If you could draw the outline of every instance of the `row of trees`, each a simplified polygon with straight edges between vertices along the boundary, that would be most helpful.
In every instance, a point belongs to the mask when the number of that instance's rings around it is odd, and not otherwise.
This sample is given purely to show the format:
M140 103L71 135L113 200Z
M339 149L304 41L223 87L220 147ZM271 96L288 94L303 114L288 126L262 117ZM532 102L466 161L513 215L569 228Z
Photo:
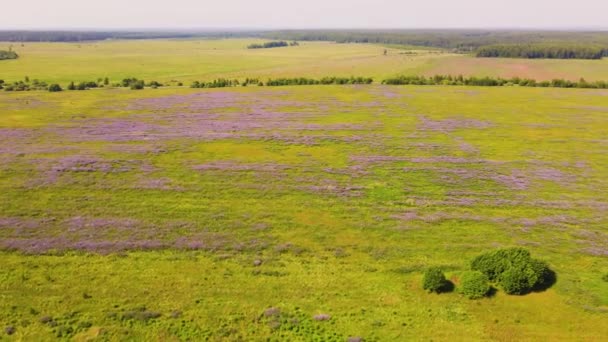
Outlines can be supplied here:
M7 50L0 50L0 60L16 59L19 57L17 53L11 50L5 51Z
M320 79L302 78L286 78L270 79L266 82L266 86L278 86L301 85L328 85L335 84L339 85L358 84L369 84L373 83L373 79L366 77L325 77Z
M608 89L608 82L602 81L589 82L581 78L578 82L561 79L554 79L550 81L538 81L530 79L516 77L508 79L485 77L471 77L444 75L436 75L431 77L419 76L400 76L383 80L381 84L392 85L437 85L460 86L486 86L490 87L513 86L540 87L569 88L585 88ZM256 78L248 78L241 82L237 79L230 79L220 78L210 82L196 81L191 84L190 88L219 88L254 85L261 86L288 86L311 85L341 85L372 84L374 79L367 77L326 77L318 79L299 77L301 78L284 78L268 79L265 83ZM136 90L144 89L146 87L157 88L165 85L156 81L147 82L136 78L125 78L121 82L110 84L108 77L96 81L70 82L66 90L83 90L106 87L126 87ZM0 79L0 88L9 91L48 90L48 86L46 82L34 79L31 83L27 76L24 81L19 81L9 84ZM177 82L176 86L182 86L182 82Z
M436 75L431 77L419 76L400 76L383 80L381 84L394 85L440 85L463 86L515 86L538 87L573 88L587 88L608 89L608 83L604 81L599 81L589 82L582 78L578 82L561 79L554 79L550 81L537 81L533 79L529 79L516 77L508 79L501 78L481 77L465 77L461 75L457 76L445 75Z
M238 86L240 85L239 81L235 79L233 80L221 78L209 82L199 81L197 81L193 82L190 87L193 88L216 88L233 87ZM246 86L246 83L243 83L243 86Z
M502 44L498 45L493 45L483 46L477 49L476 54L477 57L495 57L518 58L524 58L535 59L539 58L556 59L600 59L608 55L608 47L599 45L593 45L549 44Z
M250 49L275 48L278 47L294 46L298 46L299 44L298 42L294 41L293 41L289 43L285 41L271 41L273 42L268 42L261 44L256 43L248 45L247 48Z
M220 31L198 33L186 32L140 32L118 31L107 32L99 31L34 31L30 30L26 31L15 30L11 31L0 31L0 41L19 42L66 42L89 41L112 39L145 39L176 38L207 37L211 38L220 37L241 36L237 34L228 32L218 32Z
M284 86L307 85L327 85L336 84L340 85L355 84L369 84L373 83L373 79L364 77L325 77L320 79L304 78L286 78L268 79L265 83L254 78L247 78L245 81L241 82L235 79L233 80L220 78L210 82L196 81L191 84L191 88L217 88L241 86L255 85L260 86Z

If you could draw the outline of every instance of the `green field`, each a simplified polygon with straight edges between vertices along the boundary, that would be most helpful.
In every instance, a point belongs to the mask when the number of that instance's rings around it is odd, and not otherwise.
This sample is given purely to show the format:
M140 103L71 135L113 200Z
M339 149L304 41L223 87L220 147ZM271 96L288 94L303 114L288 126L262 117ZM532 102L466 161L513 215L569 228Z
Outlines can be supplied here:
M459 55L440 50L407 46L403 47L366 44L340 44L325 42L302 42L300 46L284 48L250 50L245 47L260 40L242 39L204 40L178 40L173 40L109 41L74 43L0 43L0 47L12 45L21 57L16 60L8 60L0 62L0 79L11 82L23 80L25 76L51 83L58 82L65 86L69 82L91 81L106 77L116 82L128 77L134 77L165 82L173 80L188 83L197 80L209 80L221 77L234 78L258 77L264 79L270 77L295 77L360 76L373 77L378 81L398 74L431 76L437 74L476 76L524 77L542 80L561 78L577 81L582 77L589 81L603 80L608 81L608 59L598 60L555 60L481 59L466 55ZM383 55L385 47L388 53Z
M375 84L351 86L247 87L220 89L158 88L138 91L114 88L63 92L0 92L0 340L44 341L48 340L343 341L355 336L370 341L443 340L492 340L605 341L608 336L608 255L608 178L608 90L505 87L384 86ZM429 51L408 55L373 45L305 43L298 47L252 50L243 48L252 40L154 41L112 41L82 44L28 43L18 49L21 59L0 62L0 77L10 81L26 76L62 83L108 76L114 80L129 76L158 81L208 79L219 77L360 75L382 77L404 72L424 73L442 63L469 58ZM475 255L500 247L523 246L557 272L557 281L550 289L521 296L507 295L500 289L488 299L468 300L458 293L459 279ZM452 293L430 294L421 289L422 273L430 266L441 266L457 289ZM606 62L571 61L590 70ZM550 67L569 69L569 60ZM330 315L325 321L315 315Z

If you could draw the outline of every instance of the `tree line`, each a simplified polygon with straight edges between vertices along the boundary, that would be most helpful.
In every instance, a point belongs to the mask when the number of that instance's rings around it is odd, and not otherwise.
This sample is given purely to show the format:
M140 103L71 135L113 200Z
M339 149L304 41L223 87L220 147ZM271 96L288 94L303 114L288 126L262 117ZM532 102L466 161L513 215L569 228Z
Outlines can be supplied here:
M97 81L91 81L71 82L66 86L66 90L75 90L82 91L96 88L113 87L125 87L134 90L140 90L146 87L153 88L157 88L166 85L156 81L151 81L147 82L136 78L126 78L119 82L111 83L108 77L103 78L98 78ZM62 86L56 83L49 84L46 82L35 79L31 80L27 75L24 79L10 83L0 80L0 90L13 91L47 90L51 92L59 92L64 90ZM183 85L180 81L175 84L181 86Z
M264 32L259 35L264 38L273 39L308 41L334 41L338 43L366 43L422 46L449 49L457 52L470 53L484 46L500 44L550 44L558 46L565 44L575 44L587 46L593 46L600 45L608 48L608 32L601 31L577 32L555 31L523 31L470 29L462 30L401 29L369 30L335 30L320 29L316 30L285 30Z
M540 87L569 88L585 88L608 89L608 83L604 81L599 81L589 82L582 78L578 82L562 79L554 79L550 81L537 81L533 79L522 78L516 77L508 79L503 78L479 77L465 77L461 75L457 76L445 75L436 75L431 77L419 76L399 76L383 80L381 84L392 85L436 85L459 86L486 86L490 87L513 86Z
M294 46L298 46L299 44L298 42L294 41L293 41L289 43L285 41L273 41L269 42L266 42L262 44L257 43L251 44L246 47L249 49L254 49L273 48L281 47Z
M437 75L429 77L421 76L407 76L403 75L382 80L380 84L391 85L432 85L455 86L475 86L498 87L515 86L538 87L608 89L608 81L587 81L582 78L578 81L574 81L562 79L554 79L550 81L539 81L532 79L515 77L511 78L475 77L444 75ZM201 81L194 81L189 87L194 88L219 88L243 86L267 86L271 87L282 86L321 85L366 85L374 83L373 78L369 77L324 77L319 79L300 77L298 78L271 78L264 82L256 78L248 78L244 80L219 78L209 82ZM138 90L146 88L155 88L172 85L182 86L182 82L170 83L163 83L155 81L146 81L135 78L126 78L119 82L112 83L107 78L100 78L96 81L71 82L67 85L66 90L84 90L107 87L123 87ZM0 89L7 91L20 91L39 90L62 91L63 87L58 84L51 84L35 79L31 81L27 76L25 79L11 83L0 80Z
M334 84L338 85L357 84L369 84L373 83L373 79L368 77L325 77L318 79L301 77L299 78L284 78L268 79L265 83L255 78L247 78L243 83L236 79L232 80L221 78L209 82L201 81L195 81L191 84L191 88L218 88L253 85L262 86L284 86L307 85L330 85Z
M502 44L483 46L477 49L475 53L476 57L494 57L517 58L525 58L534 59L538 58L557 59L600 59L608 55L608 47L597 45L577 45L553 43L555 44Z
M174 38L236 38L251 37L251 32L237 31L170 31L166 32L160 31L114 31L110 32L106 31L36 31L12 30L10 31L0 31L0 41L17 42L67 42L96 41L112 39L151 39Z

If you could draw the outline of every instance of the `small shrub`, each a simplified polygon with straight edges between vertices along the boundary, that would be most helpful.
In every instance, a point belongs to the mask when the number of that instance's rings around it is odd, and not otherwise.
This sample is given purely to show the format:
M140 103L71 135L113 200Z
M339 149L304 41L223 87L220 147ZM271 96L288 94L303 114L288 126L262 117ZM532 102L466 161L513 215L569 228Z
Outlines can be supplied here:
M447 280L444 274L440 268L436 267L433 267L426 270L424 274L423 281L423 288L429 292L433 292L438 293L444 292L448 284Z
M16 332L16 328L13 326L7 326L5 329L5 333L8 335L12 335Z
M604 274L602 277L602 279L604 282L608 282L608 273Z
M489 281L488 277L484 274L478 271L468 271L462 275L461 279L460 292L466 297L470 299L478 299L484 297L489 293L490 289Z
M501 275L500 280L500 284L504 291L508 294L516 294L520 295L525 293L529 291L533 284L530 284L530 278L528 273L525 269L521 268L510 268Z
M48 89L50 93L51 92L61 92L63 90L59 84L51 84Z
M134 82L130 84L130 89L135 90L139 90L144 89L144 81L140 80Z

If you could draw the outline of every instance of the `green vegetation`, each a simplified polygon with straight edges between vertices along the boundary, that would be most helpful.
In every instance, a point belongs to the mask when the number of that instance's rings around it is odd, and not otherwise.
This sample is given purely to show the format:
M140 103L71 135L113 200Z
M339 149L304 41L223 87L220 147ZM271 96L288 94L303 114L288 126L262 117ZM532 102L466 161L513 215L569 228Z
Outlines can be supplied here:
M13 51L10 51L0 50L0 60L16 59L19 57L18 54Z
M482 86L493 87L514 86L537 87L572 88L585 88L608 89L608 82L602 81L591 82L581 79L577 82L561 79L554 79L550 81L538 81L531 79L524 79L517 77L509 79L485 77L480 78L476 77L469 77L445 75L436 75L431 77L417 76L400 76L383 80L381 84L394 85L439 85L462 86Z
M59 92L63 90L60 85L56 84L50 84L48 88L49 92Z
M608 47L608 33L600 31L594 32L532 31L484 30L362 30L324 30L290 30L265 32L261 35L268 38L307 41L334 41L340 43L366 43L407 45L436 47L455 50L461 52L469 52L488 45L507 44L551 44L556 45L573 44L594 46L598 44Z
M600 59L608 55L608 46L550 44L535 44L531 45L513 44L493 45L483 46L477 49L475 53L477 57L495 57L518 58L527 58L534 59L538 58L555 59Z
M266 83L267 86L279 86L302 85L329 85L334 84L338 85L359 84L371 84L373 81L373 79L368 77L352 77L348 78L344 77L326 77L319 79L313 79L301 77L302 78L291 78L269 79Z
M297 49L244 50L253 40L194 40L103 41L75 44L26 43L19 51L25 58L0 64L0 74L8 85L59 84L62 88L97 87L90 91L0 92L0 340L291 341L364 341L450 340L461 335L472 341L569 340L604 341L608 327L602 324L608 307L606 209L608 158L606 151L608 98L606 89L522 87L533 79L606 79L606 60L547 60L477 59L472 56L399 49L363 44L302 43ZM399 74L425 75L444 74L510 79L521 74L520 86L487 87L447 86L329 85L265 87L266 80L319 80L328 75L349 80L353 72L380 80ZM476 296L484 290L483 281L466 281L471 261L486 250L483 265L495 275L488 300L469 300L462 290L470 287ZM455 293L429 294L423 287L425 270L439 266L450 291L456 285ZM238 80L239 87L194 90L178 84L218 80ZM497 251L502 245L528 249L533 254L517 250ZM130 91L131 85L144 83L144 90Z
M328 75L339 77L349 77L354 74L367 76L379 81L397 75L460 75L477 77L534 79L540 82L554 79L598 81L608 80L608 59L589 60L521 59L476 58L472 55L459 55L431 48L402 47L397 48L366 44L337 44L322 42L306 42L296 49L272 49L256 50L242 49L247 45L261 41L250 39L193 40L148 40L136 41L114 40L78 43L26 43L20 47L20 54L28 56L0 65L0 77L9 82L21 80L26 73L49 83L67 85L72 81L96 80L100 77L118 80L134 76L147 80L156 80L164 85L189 84L199 80L256 78L260 80L301 77L319 79Z
M429 292L439 293L446 292L449 285L448 281L440 267L431 267L426 270L424 274L423 281L423 289Z
M467 271L461 276L460 280L459 291L466 297L470 299L479 299L487 296L491 289L488 277L483 273L476 271Z
M295 41L289 43L285 41L273 41L269 42L266 42L261 44L257 43L254 43L247 46L248 49L260 49L273 48L282 47L293 46L297 46L300 44Z
M545 289L554 282L554 274L544 262L531 258L530 252L522 248L511 248L507 249L502 249L482 254L475 258L471 263L471 269L481 272L487 276L489 280L498 283L507 294L525 294L536 289Z

